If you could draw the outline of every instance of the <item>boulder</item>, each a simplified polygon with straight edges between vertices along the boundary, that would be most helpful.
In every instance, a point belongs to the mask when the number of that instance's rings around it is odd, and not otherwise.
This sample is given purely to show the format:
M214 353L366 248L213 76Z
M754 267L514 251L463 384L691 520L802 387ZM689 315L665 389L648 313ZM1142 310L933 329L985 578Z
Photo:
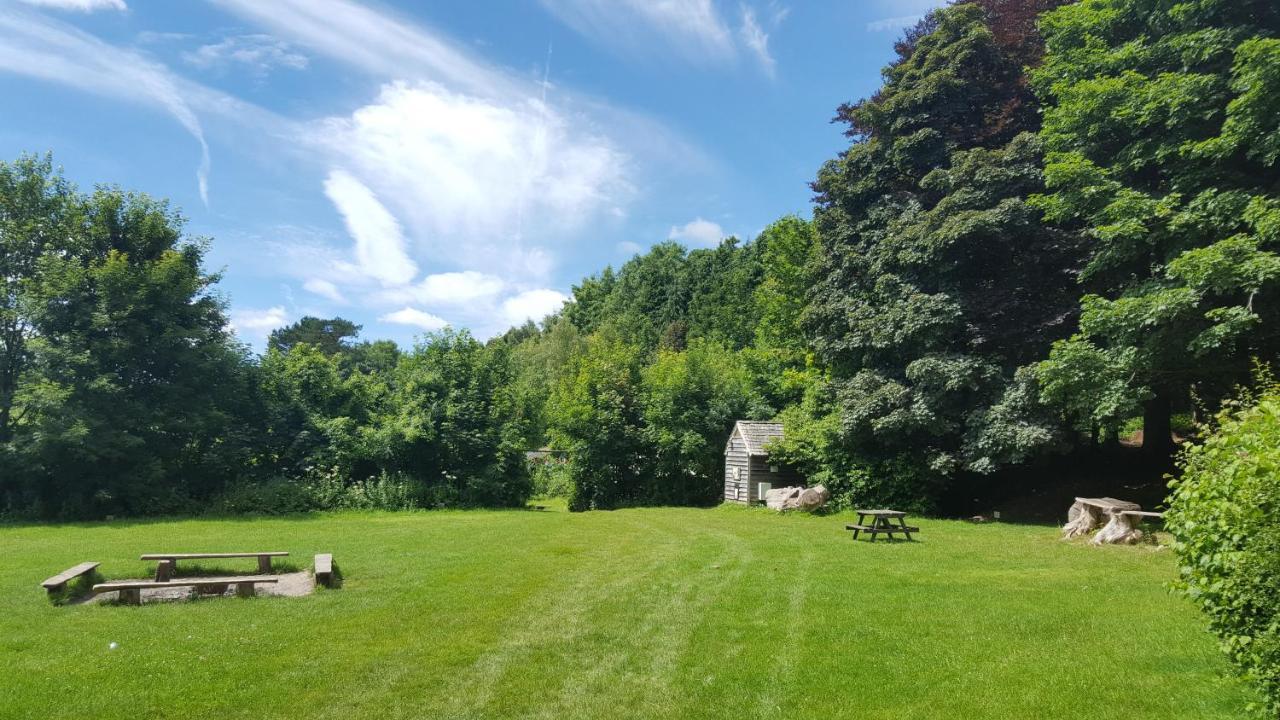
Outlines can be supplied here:
M830 493L823 485L818 485L811 488L791 487L772 489L766 493L765 500L766 506L777 511L794 510L800 510L806 512L813 512L822 507L830 498Z
M787 503L796 497L805 488L795 487L788 487L784 488L773 488L766 492L765 499L765 503L768 508L779 511L787 509Z

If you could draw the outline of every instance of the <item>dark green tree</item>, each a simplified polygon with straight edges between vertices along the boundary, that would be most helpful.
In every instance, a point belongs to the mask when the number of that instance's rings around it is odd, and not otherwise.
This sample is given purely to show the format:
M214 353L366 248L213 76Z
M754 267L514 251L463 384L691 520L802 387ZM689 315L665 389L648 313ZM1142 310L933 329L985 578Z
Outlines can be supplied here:
M350 350L362 327L339 317L328 319L307 316L292 324L272 331L268 340L268 348L287 352L298 343L307 343L327 354L338 354Z

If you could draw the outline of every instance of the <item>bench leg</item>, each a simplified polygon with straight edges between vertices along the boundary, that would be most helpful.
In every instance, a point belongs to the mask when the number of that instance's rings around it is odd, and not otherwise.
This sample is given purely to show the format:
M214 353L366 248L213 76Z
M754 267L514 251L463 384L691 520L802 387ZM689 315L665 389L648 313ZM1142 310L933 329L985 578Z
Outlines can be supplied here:
M51 597L63 593L66 589L66 582L57 585L46 588L47 592L47 595Z
M141 605L141 589L126 589L118 591L118 598L121 603L132 605Z
M244 582L242 583L237 583L236 593L240 597L255 597L255 585L251 582Z
M258 564L259 572L265 574L270 574L272 570L272 561L271 556L262 555L264 556L258 556Z
M158 562L156 567L155 582L168 582L173 578L175 567L175 561L170 559L165 559Z

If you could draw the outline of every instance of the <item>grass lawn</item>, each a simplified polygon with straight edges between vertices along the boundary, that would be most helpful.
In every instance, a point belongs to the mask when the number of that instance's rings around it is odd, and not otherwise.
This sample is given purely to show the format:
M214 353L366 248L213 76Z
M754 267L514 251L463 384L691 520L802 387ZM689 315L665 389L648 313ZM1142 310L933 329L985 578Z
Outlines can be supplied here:
M0 717L137 718L846 718L861 717L942 718L1240 718L1249 695L1233 680L1193 606L1165 589L1174 572L1171 553L1144 547L1095 547L1059 541L1055 528L921 520L920 543L852 543L840 517L781 517L761 509L714 509L647 509L579 514L517 511L323 515L314 517L0 527ZM345 587L300 598L224 599L128 606L51 606L37 584L47 576L84 560L99 560L106 578L144 576L151 567L135 559L143 551L280 550L305 567L315 552L331 551L345 578Z

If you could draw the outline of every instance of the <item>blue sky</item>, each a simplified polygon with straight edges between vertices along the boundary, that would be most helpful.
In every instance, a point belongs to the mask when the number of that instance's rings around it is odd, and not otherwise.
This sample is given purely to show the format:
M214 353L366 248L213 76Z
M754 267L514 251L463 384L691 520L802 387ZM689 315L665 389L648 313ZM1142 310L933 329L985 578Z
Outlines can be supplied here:
M692 247L712 246L727 234L749 239L782 214L810 212L809 180L847 142L830 120L837 104L873 93L901 30L941 0L485 0L473 2L357 2L353 0L0 0L0 92L6 99L0 121L0 158L48 150L83 189L104 181L170 199L189 219L189 233L212 238L210 268L221 270L236 333L260 350L269 330L307 315L348 317L364 326L363 336L404 342L447 323L486 337L556 309L579 279L670 237Z

